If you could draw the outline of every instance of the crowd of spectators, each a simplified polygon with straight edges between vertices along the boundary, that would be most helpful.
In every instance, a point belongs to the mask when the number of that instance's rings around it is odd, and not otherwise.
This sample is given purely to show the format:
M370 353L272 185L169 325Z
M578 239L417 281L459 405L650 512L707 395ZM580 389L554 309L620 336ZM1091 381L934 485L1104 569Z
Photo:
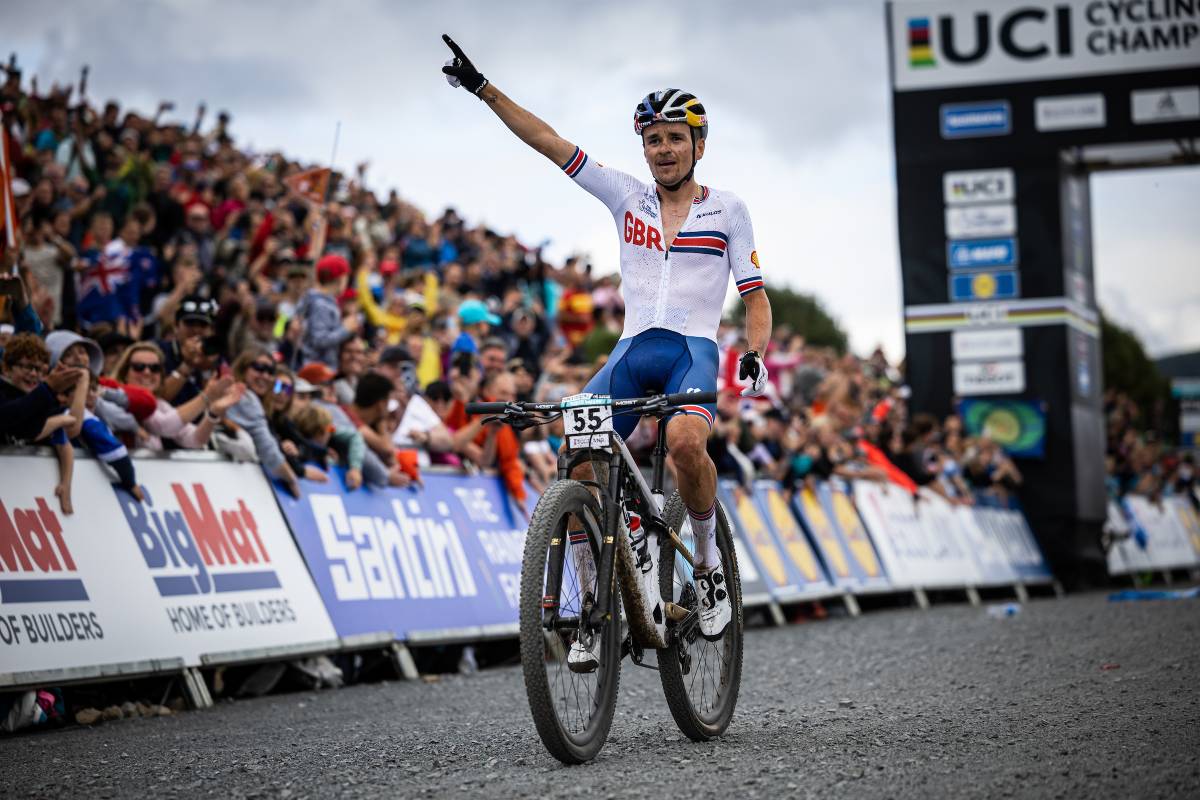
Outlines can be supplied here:
M300 480L342 480L347 488L419 485L428 466L497 470L511 496L523 502L528 486L540 491L554 478L561 424L519 432L468 416L464 405L474 399L555 401L580 390L622 330L624 309L617 276L596 276L580 258L551 266L539 250L482 226L470 226L451 208L432 218L391 191L385 198L366 188L366 164L352 176L325 176L276 152L257 154L235 146L228 114L206 128L203 105L190 126L166 121L167 103L151 118L109 102L97 109L67 86L39 95L11 69L0 95L13 165L21 244L3 252L3 292L0 444L51 444L60 459L60 502L69 512L73 447L83 447L113 468L122 487L138 493L130 451L213 448L237 460L257 460L293 494ZM784 320L776 327L766 358L771 380L766 398L741 398L734 372L745 343L736 325L721 324L720 394L709 450L722 477L772 477L792 488L830 476L891 481L914 491L924 485L955 503L973 503L977 490L1006 495L1021 487L1021 471L995 442L965 434L960 419L908 414L903 374L878 350L865 360L811 345ZM1157 457L1122 433L1112 453L1118 467ZM629 442L635 453L648 451L654 440L654 420L644 420Z
M1182 452L1168 445L1140 407L1127 393L1108 388L1104 396L1104 408L1107 430L1106 473L1109 495L1116 500L1130 493L1148 496L1154 499L1175 494L1189 496L1196 502L1197 481L1194 458L1190 452Z

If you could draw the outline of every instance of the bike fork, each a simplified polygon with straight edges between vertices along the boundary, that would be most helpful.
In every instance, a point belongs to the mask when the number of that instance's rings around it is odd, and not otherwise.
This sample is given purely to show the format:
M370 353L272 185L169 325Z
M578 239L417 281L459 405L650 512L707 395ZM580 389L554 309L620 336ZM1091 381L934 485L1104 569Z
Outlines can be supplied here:
M614 584L613 576L616 548L616 538L619 533L623 509L618 501L621 494L619 461L615 457L610 460L607 490L602 497L605 510L605 528L601 543L599 563L597 565L597 596L587 624L596 631L606 622L610 620L609 607Z

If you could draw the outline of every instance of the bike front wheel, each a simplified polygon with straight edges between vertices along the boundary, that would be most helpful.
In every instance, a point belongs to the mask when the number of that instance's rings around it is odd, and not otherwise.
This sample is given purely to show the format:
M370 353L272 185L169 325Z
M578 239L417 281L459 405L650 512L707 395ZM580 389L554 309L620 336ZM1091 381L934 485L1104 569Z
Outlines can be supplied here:
M716 505L717 545L733 608L733 616L720 639L711 642L700 635L698 625L672 627L669 647L658 651L659 673L669 708L680 730L694 741L705 741L722 734L730 724L739 694L743 647L743 616L740 580L732 532L720 502ZM679 553L670 536L660 535L659 583L663 598L694 612L699 601L691 584L692 568ZM663 521L678 534L684 546L694 553L695 545L685 506L678 492L674 492L663 509Z
M620 664L618 593L611 579L606 621L594 632L584 624L599 594L595 567L605 526L599 503L586 486L576 480L558 480L542 496L531 518L523 557L520 605L521 659L530 708L540 738L551 754L566 764L583 763L595 757L607 739L616 706ZM568 658L578 642L598 656L591 671L573 670ZM582 550L571 550L585 547L592 559L590 570Z

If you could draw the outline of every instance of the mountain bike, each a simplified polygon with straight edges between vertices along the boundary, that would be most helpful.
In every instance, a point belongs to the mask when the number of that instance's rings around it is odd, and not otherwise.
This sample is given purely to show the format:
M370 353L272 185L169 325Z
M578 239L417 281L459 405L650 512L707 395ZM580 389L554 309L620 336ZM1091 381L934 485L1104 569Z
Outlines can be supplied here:
M485 422L504 422L519 430L563 418L565 443L559 454L557 479L542 495L530 519L523 557L520 597L520 648L527 694L537 731L549 752L565 764L583 763L595 757L608 737L616 706L621 662L627 654L634 664L658 670L670 712L682 732L696 742L719 736L730 724L738 696L742 663L743 623L740 583L733 537L724 509L717 503L717 546L733 608L733 618L715 642L700 636L697 598L691 579L693 539L687 511L677 491L663 498L667 419L683 405L715 403L715 394L689 392L630 399L584 394L571 396L558 403L471 403L467 413L489 415ZM612 423L613 415L638 414L660 419L649 485ZM643 660L647 649L657 651L657 667Z

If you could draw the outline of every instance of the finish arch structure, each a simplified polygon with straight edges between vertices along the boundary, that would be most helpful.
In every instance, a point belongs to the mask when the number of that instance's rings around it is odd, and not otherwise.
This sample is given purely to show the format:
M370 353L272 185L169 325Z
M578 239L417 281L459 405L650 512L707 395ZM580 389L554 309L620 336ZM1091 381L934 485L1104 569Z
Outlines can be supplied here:
M886 5L895 144L899 235L908 370L912 410L947 415L967 400L1009 407L1019 425L1022 409L1041 431L1040 456L1019 461L1027 480L1020 498L1055 573L1067 583L1090 582L1105 574L1099 534L1105 517L1103 388L1092 257L1089 175L1094 170L1200 164L1200 0L895 0Z

